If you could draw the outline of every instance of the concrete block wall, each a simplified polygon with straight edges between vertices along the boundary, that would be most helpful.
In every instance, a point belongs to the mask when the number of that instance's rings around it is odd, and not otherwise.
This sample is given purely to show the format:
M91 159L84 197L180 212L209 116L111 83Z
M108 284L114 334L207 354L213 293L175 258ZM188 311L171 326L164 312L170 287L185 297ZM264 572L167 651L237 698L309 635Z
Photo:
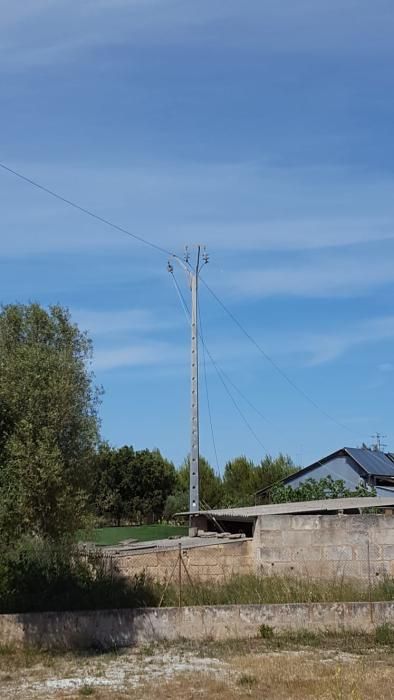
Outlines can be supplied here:
M247 639L259 637L260 625L269 625L276 633L287 630L298 631L341 631L372 632L382 624L394 625L394 602L365 603L335 603L213 606L174 608L149 608L129 610L110 610L19 614L15 615L0 615L0 644L4 646L32 646L67 649L99 647L104 648L124 647L167 640L216 640Z
M241 540L228 543L212 544L182 550L182 556L188 572L192 581L214 581L221 582L233 574L247 573L255 570L254 546L252 540ZM165 582L171 578L175 583L178 579L178 561L179 549L168 550L158 549L153 551L136 554L124 553L117 556L117 564L121 572L127 576L131 576L144 571L155 580ZM187 577L186 572L182 568L182 576L186 581Z
M254 547L257 571L264 575L294 575L319 579L358 579L369 580L373 583L387 576L394 576L394 516L378 514L344 515L340 514L308 515L272 515L260 516L256 524L254 539Z

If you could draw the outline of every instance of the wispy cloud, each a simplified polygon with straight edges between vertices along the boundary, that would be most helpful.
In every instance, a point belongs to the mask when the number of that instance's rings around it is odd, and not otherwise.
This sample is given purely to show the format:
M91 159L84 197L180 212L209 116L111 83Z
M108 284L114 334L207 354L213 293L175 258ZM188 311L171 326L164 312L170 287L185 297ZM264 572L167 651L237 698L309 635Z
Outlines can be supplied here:
M72 167L65 164L61 167L32 163L12 164L24 173L106 218L173 250L179 250L187 240L200 240L215 249L226 250L289 251L323 249L394 239L393 179L389 176L361 177L349 169L331 168L289 168L266 165L261 167L248 163L208 163L203 165L160 162L136 164L129 168L104 168ZM3 225L9 233L2 245L2 255L20 255L89 249L93 244L96 251L126 247L131 251L129 239L27 185L1 170L0 201ZM258 287L251 270L250 286ZM132 249L136 255L142 248L136 244Z
M389 315L352 323L340 328L322 333L310 332L305 331L291 337L279 335L268 340L273 350L285 357L291 356L295 363L297 357L300 362L308 366L315 366L334 361L354 349L359 349L363 346L383 343L394 339L394 315ZM389 371L390 363L385 363L380 366L386 368L380 371Z
M371 290L394 282L394 269L390 260L358 261L352 261L349 255L344 257L339 254L334 258L322 260L297 261L283 265L273 263L269 267L263 264L260 268L247 269L231 273L223 283L234 293L257 298L279 296L287 297L294 296L298 297L323 298L362 296Z
M151 340L145 342L132 344L116 348L100 349L95 352L94 357L93 365L96 370L111 370L123 367L130 367L169 366L177 364L184 361L184 354L181 349L169 343Z
M186 45L216 43L219 37L222 46L278 52L307 51L316 53L335 52L357 53L372 50L381 52L391 50L394 24L394 8L384 0L377 0L372 4L366 0L350 1L345 4L339 0L328 3L324 0L303 0L295 3L290 0L250 0L245 4L235 0L170 0L82 0L72 5L65 0L0 0L1 21L0 42L3 48L1 56L2 69L29 68L51 64L55 61L74 60L81 51L102 46L128 44L150 45L176 43Z
M157 332L174 327L174 320L160 318L150 310L144 309L114 310L89 310L77 309L72 311L73 320L77 322L80 328L96 336L100 336L120 333L124 331L135 333Z

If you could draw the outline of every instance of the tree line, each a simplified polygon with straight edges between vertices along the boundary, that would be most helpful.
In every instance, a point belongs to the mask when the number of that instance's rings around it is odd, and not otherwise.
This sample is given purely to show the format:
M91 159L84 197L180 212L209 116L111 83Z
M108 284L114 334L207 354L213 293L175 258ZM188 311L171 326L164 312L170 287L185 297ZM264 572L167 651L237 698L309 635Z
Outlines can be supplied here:
M118 449L104 443L99 448L94 458L92 502L93 510L96 515L117 525L123 522L152 522L172 519L175 513L187 511L189 506L189 466L187 458L179 469L161 455L160 450L146 450L136 451L130 446L125 446ZM251 505L254 503L254 494L257 490L273 483L294 472L295 466L289 456L280 454L276 459L266 456L258 465L243 455L227 462L222 476L216 473L212 467L204 457L200 457L200 499L202 508L212 508Z
M76 531L98 522L118 524L125 522L141 523L172 519L175 513L188 511L189 475L188 459L178 469L157 450L134 450L130 444L117 449L100 439L98 411L102 392L96 385L91 368L92 344L88 336L73 323L68 311L59 305L45 309L37 304L12 304L0 309L0 526L2 534L0 549L26 535L54 540L73 536ZM200 495L202 509L253 505L255 492L275 483L297 470L290 456L280 454L276 458L266 455L258 464L242 455L227 462L220 476L202 456L200 462ZM269 491L272 501L306 500L350 495L342 482L309 480L296 489L280 484Z
M132 446L114 448L100 439L98 411L102 392L97 386L91 368L92 342L73 322L67 309L57 305L45 309L37 303L27 305L11 304L0 309L0 524L3 544L16 541L26 534L54 540L68 536L98 520L119 524L123 522L151 522L172 518L175 512L188 510L189 473L187 459L178 469L157 450L134 450ZM216 473L206 459L200 458L201 507L221 507L252 504L254 492L294 471L295 466L289 456L280 455L275 459L267 455L258 465L242 455L226 463L222 476Z

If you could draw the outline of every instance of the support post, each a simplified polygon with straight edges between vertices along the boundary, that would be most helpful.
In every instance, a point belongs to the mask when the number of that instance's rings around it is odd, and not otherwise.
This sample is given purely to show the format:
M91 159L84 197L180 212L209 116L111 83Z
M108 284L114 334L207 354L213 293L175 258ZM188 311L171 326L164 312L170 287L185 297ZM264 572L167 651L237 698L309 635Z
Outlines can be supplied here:
M191 323L191 435L190 458L190 479L189 502L189 510L190 514L199 512L199 417L198 394L198 324L197 320L198 308L198 266L196 272L191 274L191 292L192 300Z
M209 257L205 248L201 252L201 246L197 244L195 264L191 265L189 252L186 247L184 263L177 256L173 257L183 268L187 274L191 291L191 315L184 304L187 316L191 322L191 435L189 465L189 534L192 536L197 534L197 529L193 524L193 516L199 512L200 505L199 494L199 410L198 359L198 281L200 272L203 266L208 263ZM173 275L173 263L168 261L168 271ZM177 289L183 302L183 297L175 281Z

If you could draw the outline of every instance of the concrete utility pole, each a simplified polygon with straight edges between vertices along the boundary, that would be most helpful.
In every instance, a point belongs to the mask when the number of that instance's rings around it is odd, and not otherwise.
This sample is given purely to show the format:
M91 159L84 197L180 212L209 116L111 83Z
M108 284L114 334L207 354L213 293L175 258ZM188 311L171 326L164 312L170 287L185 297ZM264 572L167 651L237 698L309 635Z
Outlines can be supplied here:
M194 264L191 263L189 250L186 247L184 262L178 258L173 258L179 262L187 274L191 292L191 409L191 435L189 465L189 510L190 514L197 513L200 507L199 496L199 405L198 356L198 283L200 271L204 265L208 263L209 259L205 249L201 250L201 245L197 245ZM173 267L170 261L168 267L169 272L173 273Z

